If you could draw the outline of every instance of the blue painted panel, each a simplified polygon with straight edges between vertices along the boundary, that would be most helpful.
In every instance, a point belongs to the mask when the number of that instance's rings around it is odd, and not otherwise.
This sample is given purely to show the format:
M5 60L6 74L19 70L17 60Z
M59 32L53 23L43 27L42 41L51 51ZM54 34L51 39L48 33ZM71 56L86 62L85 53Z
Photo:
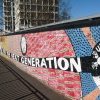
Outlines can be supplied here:
M94 39L96 43L100 42L100 26L93 26L95 27L90 27L91 32Z
M78 28L76 29L72 29L66 30L66 32L70 39L74 49L76 56L84 57L85 56L91 56L92 50L92 48L89 43L83 32ZM98 87L96 85L91 74L89 73L80 73L82 85L82 92L83 96L87 95L88 94L94 90L94 89Z

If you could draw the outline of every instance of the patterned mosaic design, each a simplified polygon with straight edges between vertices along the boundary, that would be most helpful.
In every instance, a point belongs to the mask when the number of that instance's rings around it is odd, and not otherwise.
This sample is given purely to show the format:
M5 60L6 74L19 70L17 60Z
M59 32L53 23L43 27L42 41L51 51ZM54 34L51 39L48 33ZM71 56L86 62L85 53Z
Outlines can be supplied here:
M95 27L90 27L91 32L94 39L96 43L100 42L100 26L93 26Z
M42 32L34 34L29 34L31 35L26 34L25 36L27 40L28 50L26 55L29 56L41 58L42 57L56 57L54 56L59 57L73 57L75 55L74 52L73 48L64 30L59 30L61 31L43 32ZM80 96L81 98L81 89L80 78L79 74L76 74L71 72L67 72L58 70L47 69L39 68L30 68L29 73L33 73L33 77L35 75L37 77L41 80L45 80L43 81L50 87L61 93L62 93L66 96L73 99L73 98L78 99Z
M37 58L54 57L71 57L78 56L80 57L91 56L92 51L95 45L99 42L100 38L100 27L98 26L94 26L96 27L89 27L73 29L65 30L60 30L43 32L27 34L23 35L25 37L27 41L27 51L26 56ZM18 65L22 65L21 68L23 70L25 69L26 71L26 72L40 80L42 82L49 87L60 93L73 100L80 100L80 99L82 96L84 100L92 100L89 98L93 98L95 100L100 100L99 94L100 96L100 91L97 86L97 85L94 80L92 75L89 73L77 73L59 70L50 69L40 68L36 68L27 66L26 69L25 68L25 66L21 64ZM17 35L13 36L8 36L4 43L2 43L3 48L5 44L5 42L7 46L9 51L16 54L21 55L22 55L20 48L20 43L21 37L22 35Z
M87 38L87 32L86 34L83 30L82 32L83 29L72 29L70 30L66 30L67 33L69 37L74 48L74 49L76 56L78 56L82 57L83 55L83 57L88 56L90 56L92 52L92 48L93 49L91 45L91 41L92 43L93 39L92 35L93 36L91 33L91 37L89 33L88 33L91 38L91 40L88 36ZM81 73L80 76L81 76L82 88L82 95L84 96L88 95L91 91L95 90L97 87L95 83L91 74L87 73ZM100 37L100 33L98 33L97 36L94 37L97 37L96 41L99 40L100 40L99 35ZM91 32L95 34L96 28L94 32Z
M26 34L25 36L27 41L28 50L27 51L27 55L31 57L32 56L41 58L42 57L54 57L52 56L61 57L65 57L65 56L69 57L74 56L74 52L71 44L68 37L66 35L65 31L61 30L59 31L53 31L43 32L32 34L28 35L30 34Z
M80 56L78 57L82 56L80 57L84 56L82 57L86 56L90 56L92 52L92 49L88 41L87 40L87 39L81 30L82 29L77 29L79 28L75 29L66 30L66 32L68 35L74 48L76 56Z

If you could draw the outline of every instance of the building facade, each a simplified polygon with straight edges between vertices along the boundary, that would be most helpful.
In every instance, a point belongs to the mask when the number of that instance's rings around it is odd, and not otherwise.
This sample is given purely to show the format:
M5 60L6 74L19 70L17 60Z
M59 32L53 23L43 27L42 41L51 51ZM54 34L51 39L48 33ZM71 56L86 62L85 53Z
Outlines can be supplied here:
M15 31L24 29L32 27L34 27L45 24L55 22L58 20L58 0L13 0L11 3L11 0L4 0L4 11L5 25L4 30L10 31L12 30L14 31L15 29ZM9 10L7 9L8 7L9 9Z
M15 13L14 4L13 0L3 0L3 9L4 23L4 31L6 32L10 32L14 30L15 30Z

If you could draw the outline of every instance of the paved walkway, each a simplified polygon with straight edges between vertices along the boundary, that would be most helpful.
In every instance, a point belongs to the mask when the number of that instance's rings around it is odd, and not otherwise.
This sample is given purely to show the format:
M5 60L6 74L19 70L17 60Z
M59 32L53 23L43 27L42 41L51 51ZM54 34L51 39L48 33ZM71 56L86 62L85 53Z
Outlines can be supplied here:
M41 93L33 87L32 87L23 79L15 72L1 60L0 61L0 100L47 100L47 98Z

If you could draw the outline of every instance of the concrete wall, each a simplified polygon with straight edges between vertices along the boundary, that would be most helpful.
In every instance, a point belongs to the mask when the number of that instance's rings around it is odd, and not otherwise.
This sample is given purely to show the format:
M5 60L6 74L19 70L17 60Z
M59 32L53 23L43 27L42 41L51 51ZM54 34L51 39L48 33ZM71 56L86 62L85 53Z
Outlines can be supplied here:
M43 58L49 58L56 57L57 59L60 58L65 58L82 57L91 56L93 49L100 39L100 28L99 26L96 26L92 27L86 27L70 29L63 30L59 30L42 32L26 34L22 35L18 35L6 36L1 37L1 43L0 41L1 49L1 54L6 57L12 62L18 66L18 68L24 71L30 75L36 78L40 81L45 85L63 95L73 100L79 100L82 98L84 98L84 100L100 100L100 96L99 98L100 92L99 88L100 82L100 80L99 75L94 76L93 74L89 73L83 73L81 70L80 73L78 71L70 70L70 66L71 66L69 63L64 63L65 65L63 65L63 61L62 60L61 66L63 67L69 67L68 70L62 70L61 67L60 68L53 66L55 67L49 68L47 66L48 64L43 61L42 64L38 63L43 66L42 67L40 66L36 67L36 65L34 68L34 61L30 63L33 63L33 66L30 66L29 61L28 63L26 59L29 57L41 60ZM86 62L85 65L87 65L87 69L90 62ZM25 57L27 57L22 59L23 55ZM65 61L70 61L68 60L63 60ZM76 61L76 63L77 63L76 59L74 62ZM66 65L68 64L70 65L68 66ZM85 66L81 66L79 67L83 67ZM59 63L58 61L57 65ZM99 81L94 81L97 80Z

